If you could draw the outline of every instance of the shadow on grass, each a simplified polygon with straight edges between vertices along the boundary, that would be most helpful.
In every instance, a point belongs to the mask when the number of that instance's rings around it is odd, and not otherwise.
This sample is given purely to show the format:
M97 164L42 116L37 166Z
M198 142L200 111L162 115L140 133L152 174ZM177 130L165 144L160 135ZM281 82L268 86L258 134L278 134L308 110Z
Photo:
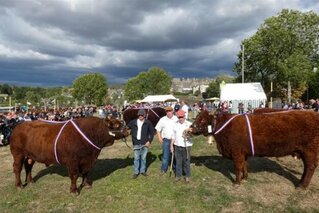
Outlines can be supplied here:
M118 159L120 158L106 159L97 159L97 160L91 171L89 172L88 177L91 181L95 181L105 177L109 175L115 171L119 169L125 168L129 166L133 166L134 158L132 157L127 156L126 158ZM53 174L57 174L61 176L68 177L68 171L66 167L67 166L52 165L38 172L33 178L34 182L35 182L45 175ZM147 157L147 168L156 160L156 156L150 152L148 152Z
M274 161L268 158L255 157L248 160L248 181L249 179L249 173L256 173L265 171L271 173L275 173L286 178L292 182L296 187L300 181L301 175L298 171L286 167L281 165ZM235 174L234 173L234 168L233 161L222 157L223 156L192 156L191 161L197 166L201 166L203 165L212 170L217 171L221 173L233 182L235 181L231 173ZM295 175L300 176L299 178Z

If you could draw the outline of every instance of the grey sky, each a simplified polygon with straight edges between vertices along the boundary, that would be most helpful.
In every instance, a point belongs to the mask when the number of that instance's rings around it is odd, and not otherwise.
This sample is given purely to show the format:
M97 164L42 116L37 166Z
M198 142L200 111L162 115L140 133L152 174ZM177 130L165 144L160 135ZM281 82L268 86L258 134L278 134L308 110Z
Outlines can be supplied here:
M199 0L178 0L172 1L140 0L0 0L0 83L35 86L67 86L72 85L73 80L84 73L93 72L101 72L106 76L109 84L124 83L130 78L136 76L139 72L148 70L152 66L158 66L163 68L173 77L213 77L223 73L232 74L231 69L235 61L242 40L254 34L267 17L276 15L284 8L300 10L305 12L311 10L318 13L319 9L319 1L309 0Z

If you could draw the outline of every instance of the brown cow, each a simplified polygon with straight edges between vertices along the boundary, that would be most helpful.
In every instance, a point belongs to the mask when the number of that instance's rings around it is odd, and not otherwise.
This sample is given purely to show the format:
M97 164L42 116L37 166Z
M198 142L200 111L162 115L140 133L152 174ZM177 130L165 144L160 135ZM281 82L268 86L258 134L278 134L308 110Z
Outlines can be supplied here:
M153 123L154 128L160 119L162 117L166 115L166 112L164 108L160 107L155 107L151 108L151 107L149 108L128 108L123 111L123 119L127 124L132 120L138 118L138 116L137 114L139 109L144 109L146 113L145 119L149 120Z
M282 109L284 108L279 109L269 108L257 108L253 110L253 113L256 114L268 113L279 112L284 111L288 111L288 109Z
M80 173L83 178L81 186L90 187L91 183L87 179L87 175L95 163L100 152L103 147L112 145L115 140L128 136L127 132L124 128L124 123L119 120L113 118L107 119L102 119L94 117L88 117L75 120L70 120L67 122L50 122L41 120L26 122L22 123L15 128L10 139L10 147L14 162L13 167L16 179L15 184L17 187L22 188L22 185L20 176L23 164L26 172L26 183L32 182L31 170L35 161L43 163L47 165L58 163L67 167L71 181L70 192L78 194L76 182Z
M304 164L304 171L300 182L298 186L304 188L308 186L317 166L317 158L319 146L319 115L312 111L299 111L273 112L269 114L250 114L246 115L218 114L212 115L205 110L198 115L192 126L192 134L198 134L209 135L209 130L213 131L219 152L225 157L233 160L236 178L235 183L239 185L242 179L247 179L248 175L247 168L247 158L250 156L257 156L280 157L290 155L297 156L301 158Z

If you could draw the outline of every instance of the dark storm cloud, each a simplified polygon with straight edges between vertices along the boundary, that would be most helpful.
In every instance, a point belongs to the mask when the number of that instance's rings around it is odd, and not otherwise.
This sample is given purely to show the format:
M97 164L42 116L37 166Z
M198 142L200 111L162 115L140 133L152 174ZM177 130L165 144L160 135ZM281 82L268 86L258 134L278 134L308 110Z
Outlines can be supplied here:
M232 0L205 0L201 1L189 0L170 1L124 0L119 1L111 0L54 0L50 1L40 0L12 0L0 2L0 83L13 83L19 85L33 85L54 86L71 85L74 79L84 73L97 71L102 73L107 77L109 84L122 83L153 66L163 67L172 77L212 77L224 73L230 74L242 40L254 34L265 18L278 14L283 8L296 9L303 11L313 10L318 12L318 5L317 1L285 0L244 1Z

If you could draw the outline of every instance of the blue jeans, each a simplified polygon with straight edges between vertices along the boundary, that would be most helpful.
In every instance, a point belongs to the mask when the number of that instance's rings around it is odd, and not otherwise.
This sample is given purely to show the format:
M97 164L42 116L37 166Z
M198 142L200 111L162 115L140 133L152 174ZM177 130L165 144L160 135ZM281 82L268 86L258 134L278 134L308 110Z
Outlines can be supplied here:
M163 139L162 148L162 160L161 171L166 172L168 169L168 167L170 163L171 157L171 153L170 148L171 140L165 138Z
M146 158L148 151L148 147L142 146L134 146L134 174L145 173L146 171Z

